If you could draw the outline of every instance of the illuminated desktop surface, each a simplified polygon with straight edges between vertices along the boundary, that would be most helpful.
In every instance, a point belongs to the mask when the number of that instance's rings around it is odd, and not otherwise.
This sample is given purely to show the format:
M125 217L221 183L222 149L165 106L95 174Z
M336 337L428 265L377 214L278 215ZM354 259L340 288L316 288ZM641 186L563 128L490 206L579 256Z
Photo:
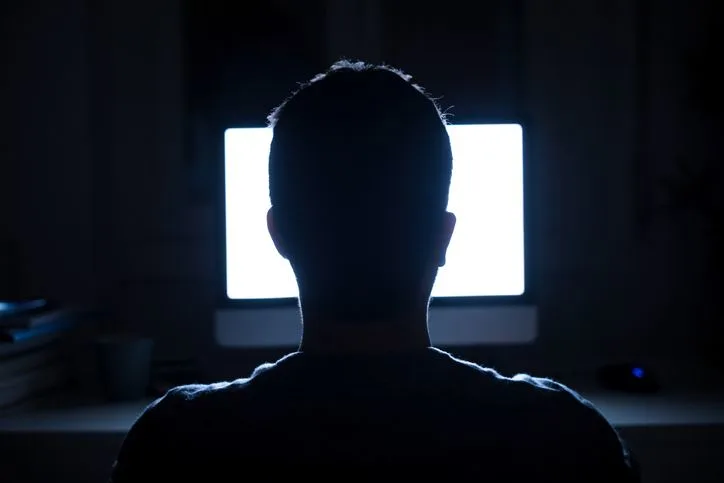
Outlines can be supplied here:
M676 483L687 481L721 483L724 479L724 463L720 456L724 453L724 395L720 392L707 392L669 391L658 395L638 396L614 393L593 389L589 391L581 390L581 394L593 402L619 431L635 455L642 469L644 483ZM30 413L0 418L0 468L6 478L14 470L24 477L17 481L72 481L76 483L106 481L117 452L128 430L151 400L121 404L79 407L61 410Z
M615 393L599 390L593 390L581 394L593 402L616 428L634 427L717 425L724 425L724 393L711 393L689 394L684 392L641 396ZM0 434L19 432L44 433L49 432L92 433L96 432L125 434L152 399L134 402L102 405L83 406L52 411L33 412L0 418Z

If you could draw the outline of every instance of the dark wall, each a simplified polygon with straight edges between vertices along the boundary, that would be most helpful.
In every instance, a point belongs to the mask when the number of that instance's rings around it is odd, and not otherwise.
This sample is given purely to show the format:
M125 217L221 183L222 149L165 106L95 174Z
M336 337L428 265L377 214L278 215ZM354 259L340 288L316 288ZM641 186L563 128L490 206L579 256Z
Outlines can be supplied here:
M119 325L157 336L159 352L168 357L211 354L216 253L213 205L189 194L187 138L188 111L182 12L177 1L106 0L55 2L31 0L12 6L3 20L3 55L2 124L1 210L6 230L25 247L31 289L69 302L97 303L110 309ZM639 41L635 2L624 0L565 1L559 2L523 2L521 47L522 97L531 122L531 166L536 180L533 254L536 260L541 314L540 341L533 347L512 351L526 361L558 365L635 355L682 360L714 353L704 302L708 301L702 267L706 250L696 227L667 217L642 224L639 215L655 200L654 179L670 170L675 153L687 149L681 133L692 127L681 93L680 55L694 37L690 11L675 1L652 2L645 44ZM379 57L391 50L412 73L416 61L402 46L390 47L378 25ZM335 45L327 45L328 54L338 57L342 43L338 24L327 31ZM453 72L484 80L486 71L478 66ZM445 49L455 49L454 33L446 31ZM292 10L294 2L278 2L282 9ZM647 65L638 63L644 45Z
M23 261L28 272L33 274L32 286L38 291L49 290L59 298L76 302L95 296L92 258L94 233L92 220L93 192L93 170L89 121L88 66L84 34L85 12L83 2L72 1L65 4L46 2L41 5L4 3L1 10L2 40L0 44L3 67L0 96L2 151L0 165L1 216L3 221L0 233L7 232L23 244Z

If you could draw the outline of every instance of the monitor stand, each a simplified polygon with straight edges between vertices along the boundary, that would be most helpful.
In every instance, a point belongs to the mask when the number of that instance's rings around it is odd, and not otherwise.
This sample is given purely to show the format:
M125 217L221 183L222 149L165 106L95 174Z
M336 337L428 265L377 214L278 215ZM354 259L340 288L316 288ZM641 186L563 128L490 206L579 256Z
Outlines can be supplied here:
M429 315L429 328L432 344L436 346L452 346L530 344L537 338L537 308L532 305L500 305L502 306L431 307ZM301 323L298 309L294 307L275 307L277 308L219 309L215 314L215 340L220 346L234 348L253 348L294 347L298 345L301 335Z

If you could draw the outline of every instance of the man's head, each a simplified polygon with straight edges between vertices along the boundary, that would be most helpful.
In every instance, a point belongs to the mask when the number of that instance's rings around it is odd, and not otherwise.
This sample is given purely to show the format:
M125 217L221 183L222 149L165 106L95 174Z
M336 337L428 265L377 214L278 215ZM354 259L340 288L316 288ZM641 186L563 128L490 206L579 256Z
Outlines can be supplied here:
M446 211L452 167L452 154L444 119L434 100L400 71L384 66L339 62L303 86L271 114L269 119L274 131L270 154L269 171L271 207L268 219L270 233L280 253L290 261L298 281L302 308L305 315L312 312L318 317L349 321L397 318L426 305L438 268L444 264L445 254L455 221L454 216Z

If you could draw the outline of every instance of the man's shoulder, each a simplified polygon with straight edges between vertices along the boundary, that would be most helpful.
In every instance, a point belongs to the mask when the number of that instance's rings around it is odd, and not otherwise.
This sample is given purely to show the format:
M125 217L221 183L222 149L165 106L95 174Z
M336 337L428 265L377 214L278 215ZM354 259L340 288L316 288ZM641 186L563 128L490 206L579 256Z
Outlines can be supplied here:
M291 354L274 363L265 363L258 366L249 377L207 384L189 384L177 386L167 391L163 396L156 400L147 407L140 419L173 420L181 417L185 422L192 423L195 417L202 417L207 423L209 413L220 417L228 416L227 412L238 416L245 414L239 409L243 409L244 405L253 403L254 397L254 390L264 382L277 366L291 356Z
M520 417L525 419L524 413L543 423L556 424L559 429L572 428L582 428L581 424L606 430L613 431L609 423L595 405L568 386L551 378L534 376L529 374L520 373L512 376L506 376L491 368L457 358L440 351L450 362L456 366L459 377L454 379L464 379L471 398L487 404L493 403L499 406L508 407Z
M432 391L445 392L451 390L457 393L470 403L511 408L512 412L524 411L542 416L536 419L555 421L563 428L562 420L571 421L570 425L576 427L583 422L599 425L608 423L595 406L569 387L553 379L525 374L506 376L493 369L455 357L446 352L434 349L441 363L437 366L442 372L436 380L446 382L451 388L433 387ZM281 366L294 366L286 361L295 358L298 354L290 354L276 362L263 364L257 367L249 377L210 384L192 384L175 387L148 407L143 416L155 419L175 419L180 415L191 421L195 415L202 415L208 421L208 413L223 417L232 413L238 417L246 411L252 411L255 400L268 406L268 388L275 392L279 385L289 390L290 379L295 379L298 384L304 385L305 378L290 378ZM280 378L284 379L283 384L276 384Z
M480 402L482 408L491 401L495 401L498 423L511 435L521 437L516 440L531 445L531 449L540 451L540 455L548 455L546 448L558 448L566 442L566 450L570 457L567 461L577 461L582 465L588 464L593 468L604 468L625 475L624 481L636 481L636 473L630 469L635 465L627 448L616 430L594 404L566 385L551 378L537 377L527 374L519 374L509 377L502 375L495 370L449 356L467 375L463 378L470 380L469 392L474 394L473 399Z
M588 406L590 404L571 388L551 378L539 377L521 373L511 376L506 376L492 368L462 359L440 350L435 351L448 361L451 367L455 367L460 378L466 379L469 385L483 396L489 398L496 394L516 399L521 402L544 403L548 402Z

